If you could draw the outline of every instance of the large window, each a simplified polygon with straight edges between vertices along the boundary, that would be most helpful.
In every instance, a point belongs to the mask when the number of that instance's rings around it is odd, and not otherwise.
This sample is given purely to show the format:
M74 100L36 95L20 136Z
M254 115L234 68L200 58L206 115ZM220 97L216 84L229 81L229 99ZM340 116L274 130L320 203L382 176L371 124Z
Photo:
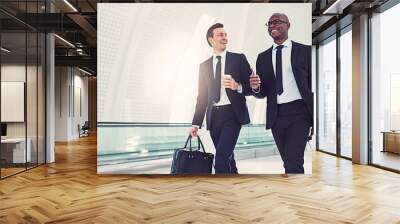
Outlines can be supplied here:
M340 31L340 36L333 35L319 45L318 52L318 133L318 149L327 152L348 158L352 158L352 27L349 25Z
M398 27L398 21L400 21L400 5L397 5L382 13L374 15L371 20L372 42L371 55L372 63L371 84L370 113L371 119L372 163L378 165L393 169L400 170L400 102L399 98L400 94L400 65L399 60L400 44L398 41L400 38L400 34L395 27Z
M336 76L337 78L336 69L336 40L334 35L324 43L320 44L318 50L318 149L324 151L332 153L336 153L336 83Z
M344 29L340 38L340 154L345 157L352 158L352 37L351 26L350 26Z

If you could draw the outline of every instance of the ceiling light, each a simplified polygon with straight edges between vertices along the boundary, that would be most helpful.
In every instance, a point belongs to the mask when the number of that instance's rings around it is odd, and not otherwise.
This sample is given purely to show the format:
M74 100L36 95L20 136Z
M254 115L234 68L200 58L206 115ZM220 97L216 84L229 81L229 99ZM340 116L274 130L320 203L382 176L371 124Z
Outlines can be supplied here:
M84 73L90 75L88 76L92 76L92 74L87 71L82 69L78 67L78 71L79 70Z
M10 53L12 51L4 47L1 47L1 51L3 51L7 53Z
M354 2L356 0L337 0L327 8L322 14L342 14L344 9Z
M68 45L74 48L75 48L75 45L74 45L65 39L60 36L56 34L54 34L55 36L56 37Z
M64 0L64 1L73 11L78 12L78 10L69 2L67 1L69 0Z

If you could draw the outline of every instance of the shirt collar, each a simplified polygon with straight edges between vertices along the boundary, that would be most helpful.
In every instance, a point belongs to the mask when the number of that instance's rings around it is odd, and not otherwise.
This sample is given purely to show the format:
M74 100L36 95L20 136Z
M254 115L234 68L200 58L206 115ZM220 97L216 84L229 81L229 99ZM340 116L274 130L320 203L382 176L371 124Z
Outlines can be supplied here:
M281 44L282 45L285 47L289 47L290 48L292 44L292 43L291 39L287 39L286 41ZM273 43L273 50L277 50L275 49L280 45L278 45L275 43Z
M213 60L216 60L216 56L221 56L221 59L226 57L226 50L225 50L220 54L219 55L214 52L213 55Z

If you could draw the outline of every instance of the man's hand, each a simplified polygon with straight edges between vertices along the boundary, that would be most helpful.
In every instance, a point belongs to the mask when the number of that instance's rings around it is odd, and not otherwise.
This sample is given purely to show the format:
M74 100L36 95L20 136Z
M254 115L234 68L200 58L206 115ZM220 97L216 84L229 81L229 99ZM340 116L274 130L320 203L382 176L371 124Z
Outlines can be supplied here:
M229 88L229 89L237 91L236 90L238 89L239 85L231 76L232 75L228 75L226 73L223 77L223 83L225 88Z
M259 76L253 72L252 73L250 76L250 80L249 81L250 83L250 87L254 90L258 90L261 84L261 81Z
M192 137L197 137L198 135L198 127L193 126L193 127L190 128L190 133Z

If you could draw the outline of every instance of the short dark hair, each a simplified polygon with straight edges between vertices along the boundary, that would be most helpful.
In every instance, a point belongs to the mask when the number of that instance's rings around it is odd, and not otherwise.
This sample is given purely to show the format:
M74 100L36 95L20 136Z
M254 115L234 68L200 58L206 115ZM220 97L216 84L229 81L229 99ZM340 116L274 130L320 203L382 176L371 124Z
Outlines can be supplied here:
M206 38L208 45L211 47L212 46L208 39L209 38L211 37L212 39L213 35L213 31L218 28L223 28L224 26L224 25L220 23L217 23L213 25L208 29L206 36Z
M275 16L280 17L284 17L288 23L290 22L288 16L286 14L282 13L274 13L268 18L270 19Z

